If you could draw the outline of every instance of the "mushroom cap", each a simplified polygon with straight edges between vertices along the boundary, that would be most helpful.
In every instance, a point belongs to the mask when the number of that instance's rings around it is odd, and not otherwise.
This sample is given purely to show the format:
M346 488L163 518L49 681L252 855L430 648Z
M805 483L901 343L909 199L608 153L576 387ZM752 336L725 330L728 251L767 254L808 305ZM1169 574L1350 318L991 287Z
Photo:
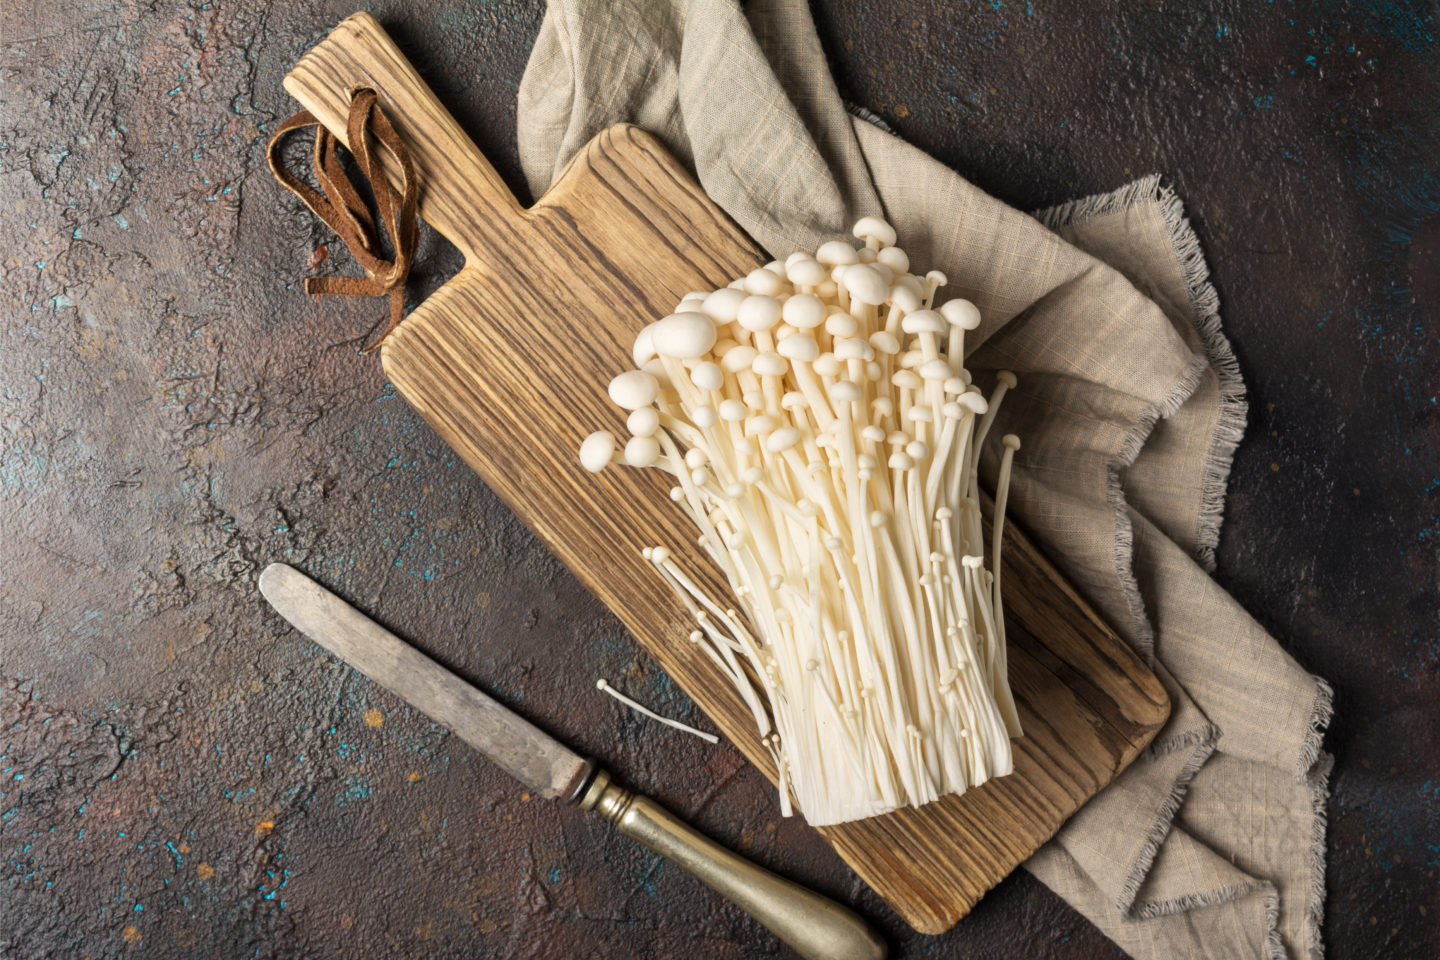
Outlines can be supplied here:
M855 264L846 268L842 280L847 290L852 298L868 305L879 305L888 297L890 286L889 279L881 276L879 271L866 264Z
M608 386L610 399L623 409L632 410L647 406L657 398L659 391L659 385L654 376L641 370L632 370L620 374L611 380Z
M744 288L746 292L755 295L773 296L780 292L785 282L784 277L778 272L767 267L763 267L752 271L745 277Z
M765 443L767 449L771 452L780 452L794 446L799 441L800 433L793 427L781 427L768 436Z
M843 264L853 264L858 262L858 255L854 247L848 242L837 240L833 240L822 244L815 253L815 258L818 262L831 266Z
M747 296L740 306L736 319L740 326L752 332L761 332L771 330L781 319L782 308L780 302L772 296L764 294Z
M908 334L918 334L922 333L941 334L948 332L948 325L942 315L933 310L917 310L906 315L901 322L902 331Z
M808 400L802 392L796 391L788 391L781 397L781 408L789 410L808 406Z
M843 361L854 360L868 361L874 357L874 350L866 340L855 338L842 338L836 340L834 344L834 354L837 360Z
M591 433L582 442L579 449L579 459L585 470L596 474L611 462L617 439L608 431L602 430Z
M808 363L812 362L819 356L819 347L814 338L806 334L793 334L778 340L776 350L781 356L796 361Z
M920 377L914 371L907 369L902 369L893 373L891 377L891 381L893 385L902 389L913 390L920 388L923 382Z
M644 467L652 465L659 456L660 452L658 441L652 436L638 436L632 438L626 443L623 455L626 463L635 467Z
M745 291L729 287L725 287L707 296L702 306L702 312L718 323L727 323L735 320L740 306L746 296Z
M888 460L888 465L891 469L904 470L911 469L914 465L913 459L906 453L902 450L898 450L891 454Z
M718 412L721 419L728 422L736 422L743 421L749 414L749 410L743 402L732 398L724 400L719 405Z
M775 418L765 413L761 413L751 417L745 421L744 433L748 436L753 436L768 433L776 428L778 424Z
M812 368L816 374L823 377L836 376L840 373L840 366L833 353L826 352L820 354L812 363Z
M900 350L899 340L891 333L881 330L869 336L869 342L876 352L888 355L897 354Z
M844 404L858 401L862 396L862 392L858 385L848 380L839 380L829 388L829 397L837 403Z
M828 277L828 271L825 266L807 255L801 254L803 258L787 264L786 274L791 283L796 285L813 286L821 283Z
M874 239L879 242L881 246L892 246L896 240L896 234L894 228L880 217L866 216L857 221L854 226L852 233L856 238L869 240Z
M817 297L810 294L800 293L787 298L782 307L782 315L785 322L798 329L809 329L819 326L825 319L828 313L827 305Z
M690 371L690 379L695 386L704 390L720 390L724 384L724 374L719 365L712 361L706 360L696 364Z
M645 406L636 409L630 413L627 419L627 428L633 436L649 436L655 433L659 425L659 414L653 407Z
M861 430L861 437L866 440L877 443L883 442L886 435L882 427L874 424L870 424Z
M1019 451L1021 444L1020 438L1014 434L1007 434L1002 437L1002 443L1007 449Z
M721 365L724 371L731 373L737 373L742 370L749 368L758 352L754 347L742 344L730 349L721 359Z
M954 376L954 368L945 360L937 358L926 362L919 369L920 376L927 381L944 381Z
M655 350L660 356L678 359L692 359L701 357L713 347L718 336L714 320L705 314L693 312L668 315L657 323L651 337Z
M925 279L939 287L946 285L948 282L948 278L946 274L938 270L931 270L926 273Z
M826 319L825 331L833 337L839 338L852 337L859 332L859 323L854 317L847 313L842 312L832 314Z
M1009 370L1001 370L997 372L997 383L1003 385L1009 389L1015 389L1018 384L1018 380L1015 374Z
M656 323L652 322L644 327L637 336L632 347L632 358L636 367L640 367L655 356L655 352L652 338Z
M920 309L923 304L922 296L915 291L911 285L903 282L907 278L903 278L892 286L890 296L892 304L903 312L908 313Z
M715 408L708 406L699 406L694 409L691 414L691 419L694 424L702 429L707 429L715 425L717 418L717 414Z
M776 352L762 352L757 354L751 365L752 371L759 376L783 376L787 371L789 366L787 361Z
M983 415L988 409L988 402L978 392L968 391L957 396L955 401L977 415Z
M895 276L903 276L908 272L910 263L908 256L903 249L893 246L889 246L877 252L877 262L889 268Z
M950 323L967 331L976 329L980 325L981 317L979 310L972 302L962 298L949 300L939 308L939 312Z

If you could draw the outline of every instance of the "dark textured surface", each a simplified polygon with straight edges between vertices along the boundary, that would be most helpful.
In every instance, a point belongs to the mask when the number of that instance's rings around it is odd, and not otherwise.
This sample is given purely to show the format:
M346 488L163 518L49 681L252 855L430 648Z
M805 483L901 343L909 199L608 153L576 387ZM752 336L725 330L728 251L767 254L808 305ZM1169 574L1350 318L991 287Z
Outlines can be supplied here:
M769 865L855 903L882 926L901 956L1115 957L1109 942L1025 875L1009 879L947 937L925 939L902 928L806 828L777 818L770 788L733 753L639 723L592 689L597 675L681 717L690 705L390 390L356 345L382 303L305 300L297 286L326 231L272 182L262 163L266 131L293 108L278 84L288 66L352 6L6 1L0 8L0 888L0 957L780 956L765 931L581 812L527 800L460 744L297 638L259 601L253 579L270 559L301 566L710 832ZM1236 461L1219 577L1297 657L1337 686L1326 933L1331 957L1434 956L1440 949L1440 648L1436 611L1440 417L1440 93L1434 4L1126 4L991 3L962 10L911 0L816 9L843 92L989 190L1026 209L1113 187L1154 169L1173 177L1204 242L1252 398L1251 424ZM371 7L514 185L514 94L541 12L532 6L439 4L419 15L386 1ZM416 298L457 267L455 254L426 236ZM335 245L321 272L355 272Z

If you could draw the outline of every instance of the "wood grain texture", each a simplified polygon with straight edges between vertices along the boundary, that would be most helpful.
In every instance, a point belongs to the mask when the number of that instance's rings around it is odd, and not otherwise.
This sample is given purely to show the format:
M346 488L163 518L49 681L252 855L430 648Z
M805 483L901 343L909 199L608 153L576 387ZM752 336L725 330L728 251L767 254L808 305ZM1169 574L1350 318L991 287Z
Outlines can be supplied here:
M385 371L401 393L633 634L742 752L773 779L774 769L734 688L686 638L690 627L685 609L641 556L642 547L664 544L709 591L729 589L696 542L697 533L670 501L660 472L614 469L592 476L577 463L577 445L593 429L623 430L623 418L605 394L609 378L630 366L630 343L642 325L669 312L687 290L715 288L770 259L723 214L654 138L634 127L618 126L601 133L573 161L537 206L524 211L372 18L357 13L306 56L285 80L287 90L342 138L350 89L370 85L412 151L421 182L420 214L466 253L467 266L415 310L381 349ZM913 927L932 934L946 930L1133 760L1168 716L1169 702L1156 677L1091 611L1014 525L1007 524L1005 574L1011 677L1026 735L1016 742L1016 772L955 798L821 831L846 861Z

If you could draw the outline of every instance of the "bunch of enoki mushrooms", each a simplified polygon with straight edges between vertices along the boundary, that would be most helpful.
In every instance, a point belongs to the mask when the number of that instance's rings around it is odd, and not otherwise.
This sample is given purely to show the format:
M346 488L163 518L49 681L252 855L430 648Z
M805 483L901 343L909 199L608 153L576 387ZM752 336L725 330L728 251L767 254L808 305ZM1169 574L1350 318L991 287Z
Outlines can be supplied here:
M980 325L980 311L964 298L932 305L944 274L916 276L889 223L866 216L853 229L862 246L836 240L769 264L719 290L688 293L672 314L646 326L633 343L635 369L618 374L609 385L610 399L629 412L624 447L607 431L590 434L579 450L583 465L597 472L613 462L663 470L675 479L670 498L695 522L702 545L727 577L734 598L707 597L665 546L648 547L644 555L687 605L695 625L688 638L704 650L743 697L778 771L782 813L798 808L812 825L833 824L927 803L1012 771L1011 738L1022 733L1008 679L999 563L1005 503L1017 437L1003 436L989 567L986 563L977 472L981 449L1013 374L1002 370L987 401L963 366L965 333Z

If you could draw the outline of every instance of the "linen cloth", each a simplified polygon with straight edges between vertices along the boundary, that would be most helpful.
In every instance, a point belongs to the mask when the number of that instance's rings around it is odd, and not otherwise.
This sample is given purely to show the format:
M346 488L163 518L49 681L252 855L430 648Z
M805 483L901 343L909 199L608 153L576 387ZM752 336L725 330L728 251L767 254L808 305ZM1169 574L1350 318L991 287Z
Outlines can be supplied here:
M975 301L985 320L965 341L977 382L989 386L999 368L1019 374L991 436L1014 432L1025 442L1015 461L1009 510L1119 633L1149 661L1172 695L1173 715L1150 749L1113 784L1080 810L1025 867L1137 959L1321 957L1326 783L1330 762L1318 744L1331 709L1328 685L1302 668L1210 578L1231 456L1243 432L1246 407L1239 370L1223 333L1202 252L1176 197L1154 177L1031 216L1005 205L883 129L850 114L833 84L805 0L625 0L604 4L551 0L518 94L522 167L537 197L592 135L625 120L658 135L696 174L709 195L776 258L843 236L859 215L880 214L893 224L914 265L949 275L941 295ZM983 463L992 484L998 459L992 448Z

